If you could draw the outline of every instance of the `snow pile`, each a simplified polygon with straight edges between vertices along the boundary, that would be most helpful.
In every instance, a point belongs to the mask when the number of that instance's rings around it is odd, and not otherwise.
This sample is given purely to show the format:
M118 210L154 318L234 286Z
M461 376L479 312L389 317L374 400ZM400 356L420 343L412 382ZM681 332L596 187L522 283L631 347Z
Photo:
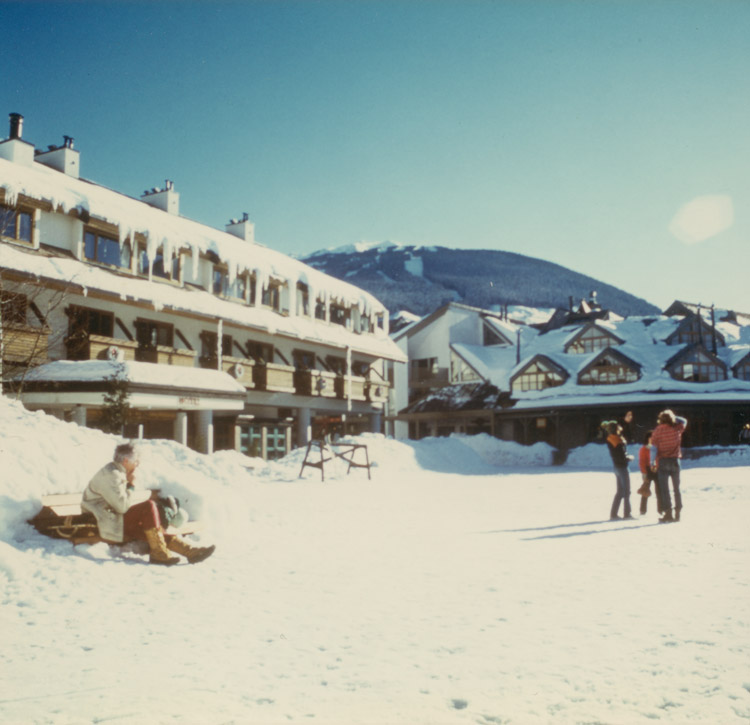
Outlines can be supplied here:
M742 723L750 718L748 573L750 566L748 466L709 467L719 456L694 461L683 477L683 522L659 526L651 498L649 513L632 521L608 521L614 485L605 448L591 445L577 455L596 462L595 469L549 466L549 446L525 449L480 435L400 442L373 435L359 437L373 462L371 481L361 468L348 474L342 461L299 477L304 450L270 464L229 451L205 456L168 441L143 441L140 483L180 497L218 551L203 564L153 567L139 546L79 545L43 537L23 521L36 512L41 494L81 490L92 473L110 458L117 438L28 411L0 396L0 629L2 633L0 719L4 725L118 723L129 725L320 722L329 725L431 725L583 723Z

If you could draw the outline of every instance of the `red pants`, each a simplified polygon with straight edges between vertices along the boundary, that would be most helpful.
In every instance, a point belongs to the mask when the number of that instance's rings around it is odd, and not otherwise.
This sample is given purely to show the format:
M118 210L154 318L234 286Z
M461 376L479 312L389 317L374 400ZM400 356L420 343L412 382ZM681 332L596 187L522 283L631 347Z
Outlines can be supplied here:
M158 509L154 500L150 500L131 506L124 515L124 541L141 540L145 540L144 531L156 528L161 528L161 524Z

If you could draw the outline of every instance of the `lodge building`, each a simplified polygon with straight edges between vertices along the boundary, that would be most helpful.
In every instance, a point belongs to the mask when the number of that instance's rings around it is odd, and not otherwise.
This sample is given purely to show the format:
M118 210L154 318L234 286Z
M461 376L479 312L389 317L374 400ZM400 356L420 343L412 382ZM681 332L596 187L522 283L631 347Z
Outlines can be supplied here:
M372 296L259 243L247 214L230 221L222 232L179 215L180 197L172 181L145 191L139 200L80 178L80 156L72 138L41 151L23 139L23 117L11 113L10 137L0 143L0 266L2 377L5 393L16 395L26 405L87 426L100 426L114 386L125 386L130 413L124 435L173 439L204 452L227 448L275 459L334 425L347 432L384 431L394 404L388 371L406 358L388 336L388 311Z

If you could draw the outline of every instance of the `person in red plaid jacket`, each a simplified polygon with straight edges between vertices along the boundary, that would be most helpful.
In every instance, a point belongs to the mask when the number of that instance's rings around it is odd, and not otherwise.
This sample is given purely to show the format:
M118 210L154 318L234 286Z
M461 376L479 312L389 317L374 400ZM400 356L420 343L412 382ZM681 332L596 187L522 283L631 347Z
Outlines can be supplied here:
M682 501L680 491L680 476L681 440L687 425L687 419L676 416L672 411L667 409L661 412L657 419L658 424L652 435L652 444L656 449L656 460L659 489L661 493L662 504L664 511L664 516L660 521L665 523L680 520L680 512L682 508ZM673 518L669 485L670 477L673 485L675 509Z

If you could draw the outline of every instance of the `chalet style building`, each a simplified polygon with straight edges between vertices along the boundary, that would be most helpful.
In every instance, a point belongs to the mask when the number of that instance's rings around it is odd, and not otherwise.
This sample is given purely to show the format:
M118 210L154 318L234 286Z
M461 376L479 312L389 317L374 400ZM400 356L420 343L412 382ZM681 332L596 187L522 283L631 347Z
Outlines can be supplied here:
M543 441L562 451L599 439L601 420L622 419L629 409L635 416L627 432L632 442L640 442L645 432L655 426L657 413L667 407L690 420L684 440L686 446L737 444L739 430L750 421L750 315L727 310L716 310L677 301L660 315L622 318L598 305L594 296L573 308L556 310L545 324L523 325L454 303L395 335L408 343L411 399L400 411L399 420L408 423L410 437L486 432L504 439L527 444ZM430 356L422 362L425 350Z
M42 410L82 425L100 426L114 390L124 390L130 410L125 436L174 439L203 452L226 448L275 459L334 424L350 433L382 430L394 403L387 368L406 359L388 335L388 311L371 295L256 242L253 224L245 214L219 231L179 215L179 194L170 180L135 199L79 177L80 154L68 136L62 145L39 150L22 138L22 116L11 114L10 137L0 143L0 265L2 376L5 393L17 396L27 408Z

